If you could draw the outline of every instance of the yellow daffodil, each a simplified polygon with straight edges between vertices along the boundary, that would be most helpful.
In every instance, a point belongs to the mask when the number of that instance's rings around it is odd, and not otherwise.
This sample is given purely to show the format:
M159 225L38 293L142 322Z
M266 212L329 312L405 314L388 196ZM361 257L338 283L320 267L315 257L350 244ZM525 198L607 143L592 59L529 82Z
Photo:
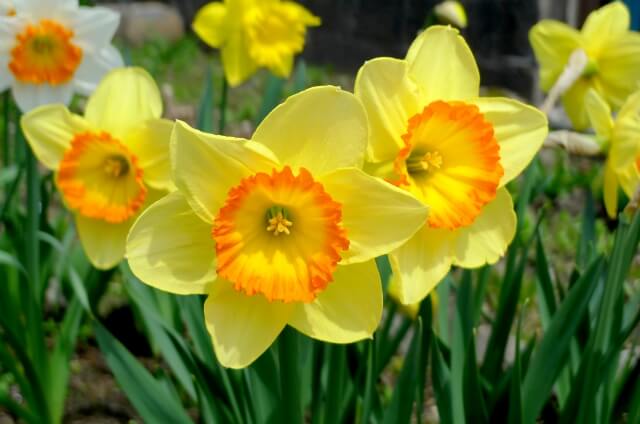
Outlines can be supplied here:
M640 175L640 91L633 94L625 102L614 120L612 119L610 107L595 90L591 90L587 93L585 105L591 123L596 133L596 138L607 155L604 171L604 198L606 210L610 218L615 218L617 213L619 186L631 198L639 187Z
M542 20L531 29L529 37L536 57L540 65L540 86L545 91L550 90L562 73L572 54L578 50L583 50L587 57L587 64L578 80L564 94L562 98L564 107L575 128L580 131L586 129L589 123L585 105L585 95L590 88L595 89L614 110L618 109L629 95L636 90L640 81L640 34L630 31L630 18L628 8L621 2L616 1L591 13L580 31L561 22L550 20Z
M310 89L291 97L267 116L250 140L205 134L178 122L172 135L171 156L174 181L178 190L156 203L141 215L130 232L126 255L133 272L148 285L177 294L208 294L204 314L218 359L224 366L236 368L247 366L269 347L285 326L289 325L313 338L336 343L348 343L371 336L380 319L382 307L381 285L374 258L398 247L413 235L426 219L427 209L405 192L358 169L363 164L367 140L367 119L361 104L353 95L337 88L324 86Z
M391 264L399 279L401 302L409 304L422 300L448 272L452 264L467 268L472 268L495 262L503 255L514 235L516 220L511 197L504 186L522 172L541 146L548 131L546 118L541 112L514 100L503 98L479 98L479 73L473 56L464 40L454 28L434 26L421 33L411 46L405 59L378 58L365 63L358 73L354 91L362 101L368 114L370 129L368 156L370 163L366 169L406 190L430 208L427 224L408 242L390 254Z
M173 122L160 119L162 108L160 92L150 75L140 68L124 68L110 72L89 99L84 117L72 114L62 105L42 106L23 116L21 123L26 138L38 159L48 168L54 171L56 184L66 205L73 213L81 242L92 264L99 269L111 268L123 259L127 234L136 217L153 201L172 187L169 160L169 142Z
M119 53L110 43L119 23L119 14L108 9L99 7L80 7L77 0L21 0L13 2L14 10L9 10L7 15L0 14L0 92L10 88L16 103L24 113L40 105L56 103L69 104L74 92L89 95L108 70L122 65L122 59Z
M439 22L443 24L449 24L459 28L466 28L468 22L466 12L464 6L459 1L451 0L446 0L434 7L434 13Z
M285 78L291 74L294 55L301 52L304 46L307 27L320 25L320 19L301 6L291 1L271 0L226 0L222 2L212 2L200 9L193 22L193 29L202 40L212 47L221 49L221 55L226 78L231 86L236 86L247 80L260 67L268 68L273 74Z

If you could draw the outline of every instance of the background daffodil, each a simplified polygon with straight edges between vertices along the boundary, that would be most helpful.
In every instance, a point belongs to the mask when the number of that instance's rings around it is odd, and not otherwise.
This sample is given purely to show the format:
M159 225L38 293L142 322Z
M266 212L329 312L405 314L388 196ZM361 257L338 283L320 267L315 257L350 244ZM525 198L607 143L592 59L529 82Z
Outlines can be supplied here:
M48 168L55 171L55 180L66 206L73 212L80 239L88 258L95 267L105 269L115 266L124 256L126 236L135 218L155 199L172 187L169 163L169 140L173 122L161 119L162 105L159 90L150 75L140 68L123 68L110 72L89 99L84 117L73 114L63 105L42 106L23 116L21 122L26 138L38 159Z
M110 43L119 23L119 14L103 7L80 7L77 0L14 0L15 13L9 16L0 16L0 92L10 88L16 103L22 111L26 112L40 105L55 103L69 104L74 92L89 95L96 87L101 78L111 69L123 65L121 55Z
M540 66L540 86L545 91L549 91L556 82L567 64L572 53L580 49L586 53L588 62L580 78L564 94L562 98L564 107L576 130L584 130L589 126L589 122L585 106L585 95L590 88L595 89L614 110L618 110L629 95L636 90L640 81L640 34L630 31L630 18L628 9L622 2L616 1L591 13L586 20L580 32L562 22L551 20L543 20L532 27L529 37L536 57Z
M351 94L334 87L325 86L310 89L293 96L267 116L250 141L199 132L179 121L172 136L171 155L174 180L178 190L158 202L142 214L132 229L127 242L127 258L132 270L141 280L154 287L178 294L207 294L205 317L218 359L224 366L236 368L247 366L267 349L287 324L313 338L336 343L348 343L371 336L379 321L382 309L381 285L374 258L400 246L423 224L427 214L426 207L405 192L361 171L367 142L367 119L360 102Z
M405 59L378 58L365 63L358 73L354 91L362 101L369 117L370 135L368 155L370 172L383 177L409 192L430 207L428 222L411 240L390 254L391 263L399 279L399 295L403 303L414 303L423 299L448 272L452 264L467 268L472 268L496 262L505 252L514 235L516 220L511 197L504 186L527 166L542 144L547 133L547 120L541 112L514 100L503 98L479 98L479 73L471 51L455 29L435 25L422 33L412 44Z
M285 78L290 75L293 65L294 55L303 51L307 26L319 26L320 19L301 6L291 1L271 0L226 0L222 2L213 2L206 5L197 13L193 23L193 29L202 40L212 47L221 49L221 55L226 78L231 86L237 86L246 80L261 67L267 68L275 75Z
M591 124L595 131L597 139L607 156L604 168L604 198L606 211L610 218L615 218L617 214L618 198L618 190L620 186L630 199L637 190L640 179L640 92L636 92L627 99L614 120L612 119L610 107L595 90L591 90L587 93L585 105Z

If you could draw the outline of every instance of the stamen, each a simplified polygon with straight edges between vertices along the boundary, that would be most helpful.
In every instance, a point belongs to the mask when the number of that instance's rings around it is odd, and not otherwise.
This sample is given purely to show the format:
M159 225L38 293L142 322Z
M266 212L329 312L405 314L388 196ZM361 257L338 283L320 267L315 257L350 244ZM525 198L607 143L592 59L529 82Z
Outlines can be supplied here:
M408 158L406 163L407 169L410 174L414 173L425 172L431 170L440 169L443 162L442 155L436 151L432 151L420 156Z
M267 231L273 233L273 235L278 236L282 233L289 235L291 230L289 228L293 226L293 222L288 219L288 215L287 210L281 207L277 206L269 209L267 213L267 223L268 221Z
M114 155L109 157L105 160L103 168L106 174L111 177L116 178L127 175L129 171L129 162L124 156Z

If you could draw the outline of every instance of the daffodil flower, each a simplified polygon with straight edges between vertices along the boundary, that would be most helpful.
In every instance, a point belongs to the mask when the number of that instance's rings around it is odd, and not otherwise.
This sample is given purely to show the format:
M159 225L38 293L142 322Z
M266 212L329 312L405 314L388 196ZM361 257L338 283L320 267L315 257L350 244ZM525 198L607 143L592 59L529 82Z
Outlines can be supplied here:
M620 186L630 199L637 190L640 178L640 91L630 95L613 121L610 107L595 90L591 90L587 93L585 105L591 124L596 134L596 138L607 156L604 169L604 198L607 214L612 218L616 218L618 202L618 190Z
M119 23L119 14L108 9L99 7L80 7L77 0L14 0L11 8L7 7L6 15L0 12L0 91L11 89L16 103L24 113L41 105L56 103L69 104L74 93L89 95L96 87L101 78L111 69L123 65L121 55L110 43Z
M348 343L371 336L380 320L382 308L381 282L373 259L399 246L412 236L427 218L427 208L404 191L361 171L367 142L367 119L360 102L351 94L334 87L323 86L310 89L291 97L268 115L250 140L201 133L180 122L176 123L171 142L171 157L174 180L178 190L153 205L139 217L129 235L126 255L132 270L143 282L159 289L178 294L208 294L204 309L206 322L219 361L226 367L238 368L247 366L269 347L285 326L289 325L313 338L334 343Z
M364 64L356 77L355 92L364 104L370 122L370 137L367 169L406 190L430 208L427 224L408 242L390 254L391 264L399 279L401 302L408 304L422 300L448 272L452 265L471 268L494 263L504 254L515 233L516 220L511 197L504 185L519 175L540 148L548 131L546 118L541 112L514 100L503 98L479 98L479 73L473 56L464 40L454 28L433 25L417 37L411 46L405 59L377 58Z
M545 91L549 91L560 77L574 52L581 50L587 55L587 62L578 80L563 94L562 101L565 109L575 129L582 130L588 128L589 122L585 106L585 96L588 90L594 88L614 110L618 109L629 95L636 90L640 81L640 34L630 31L630 18L628 9L622 2L616 1L593 12L588 16L580 32L561 22L550 20L543 20L531 28L529 36L534 52L540 66L540 86Z
M193 22L193 29L202 40L212 47L221 49L221 55L226 78L231 86L237 86L245 81L260 68L268 68L273 74L285 78L291 74L294 55L301 52L304 46L307 27L320 25L320 19L301 6L291 1L271 0L226 0L222 2L212 2L200 9Z
M27 140L40 162L55 172L55 182L66 205L73 214L81 242L90 261L97 268L108 269L120 262L124 255L126 236L136 217L153 201L172 188L169 161L169 141L174 122L161 119L162 105L160 93L154 81L146 71L138 68L122 68L110 72L89 99L84 117L73 114L63 105L50 105L39 107L23 116L21 124Z

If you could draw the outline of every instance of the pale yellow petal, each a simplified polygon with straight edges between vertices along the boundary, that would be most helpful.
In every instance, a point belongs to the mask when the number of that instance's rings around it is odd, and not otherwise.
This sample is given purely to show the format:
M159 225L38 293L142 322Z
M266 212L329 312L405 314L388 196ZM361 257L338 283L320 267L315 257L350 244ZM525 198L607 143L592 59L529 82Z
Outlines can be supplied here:
M226 42L221 48L221 55L225 76L230 86L234 87L239 85L246 81L257 69L257 65L250 56L247 49L245 37L242 31L238 31L230 34Z
M585 78L582 78L577 80L571 88L565 92L562 98L562 103L567 114L576 131L585 131L589 126L589 121L585 105L585 99L587 91L592 87Z
M143 170L143 176L145 183L157 189L165 190L169 190L174 188L171 176L171 169L169 155L169 144L174 124L173 121L162 119L153 119L145 122L140 126L128 133L124 141L128 148L136 155L139 165Z
M408 63L402 60L387 58L377 58L367 62L362 66L357 74L354 91L356 95L362 102L368 115L369 129L368 160L376 162L394 159L404 144L401 138L407 131L409 118L420 112L423 106L419 102L418 88L408 75Z
M295 169L303 167L315 175L322 175L341 167L362 167L367 141L367 119L362 105L354 95L333 86L321 86L308 89L290 97L283 103L274 109L260 124L253 135L252 140L262 144L274 152L280 163L288 165Z
M460 229L454 245L454 265L466 268L474 268L497 262L505 253L515 234L517 220L511 197L506 188L500 188L497 193L496 198L484 207L472 225Z
M247 140L204 133L189 127L186 123L179 121L175 125L171 140L171 156L173 179L176 186L184 195L195 212L206 222L212 223L215 216L226 200L229 190L240 183L241 179L260 171L268 172L277 167L275 156L263 145Z
M78 235L84 250L89 260L93 266L99 269L109 269L115 267L124 257L126 240L129 229L133 223L133 218L121 223L114 224L101 220L87 218L76 213L75 219Z
M627 196L631 199L639 188L640 180L640 172L636 164L632 163L631 165L624 169L617 170L618 181L623 190Z
M548 125L546 116L536 108L524 104L515 100L504 98L478 98L470 101L477 105L487 121L493 125L495 136L500 146L500 162L505 172L499 186L504 186L519 175L528 165L539 151L548 133Z
M234 368L243 368L249 365L259 357L272 344L283 329L291 316L295 304L291 303L287 304L280 302L270 302L262 295L247 296L242 292L234 290L232 283L222 280L217 280L214 284L204 306L204 310L207 329L211 336L215 352L219 362L225 367Z
M609 217L615 219L617 215L618 197L618 181L616 173L612 165L607 161L604 167L604 173L603 192L605 208Z
M331 197L342 205L342 222L347 232L347 236L350 242L349 250L343 254L343 263L363 262L388 253L402 245L418 231L426 222L428 208L408 193L380 179L372 177L357 169L341 169L322 178L321 182Z
M160 92L155 82L148 72L141 68L121 68L113 70L106 75L96 90L89 98L84 116L90 123L98 128L109 132L117 138L124 138L129 131L147 120L160 118L162 114L162 101Z
M409 48L406 59L409 64L409 72L420 89L422 106L426 106L434 100L464 100L479 95L480 76L478 68L472 53L463 37L459 35L458 30L448 26L431 26L419 35Z
M634 32L630 32L606 45L606 47L600 54L597 60L598 72L594 77L597 82L602 94L607 102L617 109L623 104L629 95L638 89L640 81L640 34Z
M215 244L211 235L211 225L200 219L193 211L183 196L178 192L173 192L155 203L140 215L131 229L127 240L126 256L132 271L140 280L153 287L176 294L207 294L207 287L216 279Z
M539 65L540 85L543 91L549 91L564 69L572 52L578 48L582 47L582 40L578 31L567 24L558 21L550 20L542 20L533 26L529 33L529 39Z
M227 12L227 7L221 2L211 2L199 9L192 24L193 31L207 44L212 47L219 48L226 40L231 29L231 24L228 19Z
M457 234L453 231L446 229L432 229L425 225L422 229L415 234L410 240L398 249L392 252L389 256L393 271L399 277L399 301L404 304L411 304L419 302L428 296L429 294L448 273L452 264L452 252Z
M586 93L585 104L590 123L596 134L604 140L610 140L613 128L613 121L611 115L611 110L609 106L599 94L593 89L591 89Z
M608 45L624 34L629 30L630 22L630 16L627 7L620 1L616 1L590 13L585 22L581 31L586 43L588 53L593 54L597 54L608 47Z
M333 276L333 280L325 290L312 302L307 304L301 303L297 305L289 321L290 325L312 338L332 343L350 343L371 337L381 319L382 309L382 287L378 271L375 262L371 260L363 263L342 266L338 266Z
M90 130L90 125L82 117L72 114L64 105L47 105L34 109L21 117L21 126L25 137L39 161L52 170L57 170L60 161L75 135Z

